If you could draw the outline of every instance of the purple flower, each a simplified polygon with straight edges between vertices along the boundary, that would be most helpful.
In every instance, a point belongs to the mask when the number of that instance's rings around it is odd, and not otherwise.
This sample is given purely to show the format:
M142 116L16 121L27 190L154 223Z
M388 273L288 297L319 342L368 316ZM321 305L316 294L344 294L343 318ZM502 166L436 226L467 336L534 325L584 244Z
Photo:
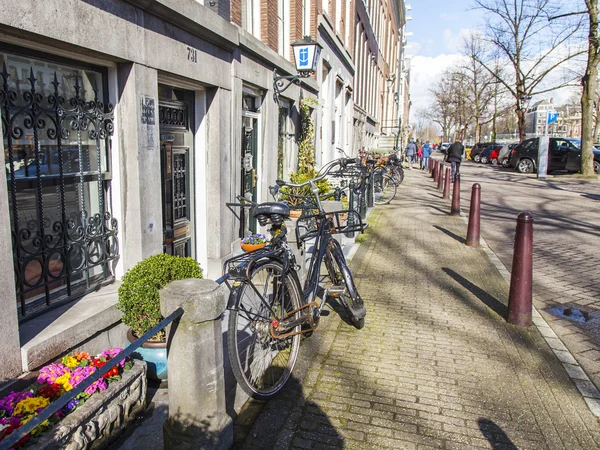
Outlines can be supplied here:
M67 404L63 409L66 412L70 412L74 410L78 405L80 401L79 399L75 398L70 401Z
M20 401L26 398L31 398L34 396L29 392L13 392L12 392L1 400L0 401L0 409L6 410L6 415L12 415L15 407Z

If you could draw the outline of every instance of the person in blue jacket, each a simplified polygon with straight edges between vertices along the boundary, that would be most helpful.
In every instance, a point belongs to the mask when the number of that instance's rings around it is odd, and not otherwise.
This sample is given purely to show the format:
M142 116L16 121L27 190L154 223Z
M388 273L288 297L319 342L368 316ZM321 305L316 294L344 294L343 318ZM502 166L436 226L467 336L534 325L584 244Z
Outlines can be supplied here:
M427 169L428 165L428 159L432 152L432 149L429 143L429 141L426 141L422 148L422 152L421 167L420 167L422 170Z

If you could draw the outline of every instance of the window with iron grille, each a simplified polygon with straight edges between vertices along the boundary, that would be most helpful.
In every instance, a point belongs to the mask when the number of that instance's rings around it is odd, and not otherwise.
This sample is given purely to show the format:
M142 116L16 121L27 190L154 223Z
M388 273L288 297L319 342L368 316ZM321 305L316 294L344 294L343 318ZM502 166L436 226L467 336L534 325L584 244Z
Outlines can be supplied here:
M106 102L106 76L101 69L87 68L4 52L0 48L0 102L6 173L7 177L17 300L20 319L32 317L48 308L80 297L114 279L114 266L118 258L117 221L111 215L110 186L111 175L109 164L110 140L113 130L113 107Z

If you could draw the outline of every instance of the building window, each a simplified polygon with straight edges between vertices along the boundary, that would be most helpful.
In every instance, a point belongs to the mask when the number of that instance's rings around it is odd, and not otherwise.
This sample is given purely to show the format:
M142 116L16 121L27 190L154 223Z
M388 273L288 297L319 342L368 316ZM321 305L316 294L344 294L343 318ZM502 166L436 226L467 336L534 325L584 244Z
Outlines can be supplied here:
M289 0L278 0L278 53L285 58L289 60L289 52L290 42L289 38L290 34L290 25L289 20L290 16L289 5Z
M113 107L107 103L106 78L102 69L84 68L74 64L52 62L0 52L0 105L5 123L10 124L4 131L5 165L7 176L16 288L19 315L21 319L45 309L80 297L114 279L113 267L118 257L117 222L112 218L110 187L111 176L109 163L110 137L113 131ZM146 116L146 120L154 120L152 107L152 115Z
M259 9L260 7L259 0L242 0L242 27L247 31L257 38L260 38L260 14Z

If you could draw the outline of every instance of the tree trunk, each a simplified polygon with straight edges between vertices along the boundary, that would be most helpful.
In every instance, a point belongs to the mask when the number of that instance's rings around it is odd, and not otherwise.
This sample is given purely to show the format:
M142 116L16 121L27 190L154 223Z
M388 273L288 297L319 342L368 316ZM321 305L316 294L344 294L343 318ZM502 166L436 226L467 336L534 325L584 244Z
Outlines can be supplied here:
M581 155L581 173L585 176L594 176L593 161L593 138L592 134L594 98L598 83L597 79L598 71L598 64L600 61L600 44L598 41L598 7L597 0L586 0L586 5L588 9L589 19L588 52L588 58L586 72L582 79L582 84L583 90L581 99L582 115L582 132Z
M525 110L520 107L520 105L518 105L516 109L517 121L520 142L526 139L526 133L525 114Z

